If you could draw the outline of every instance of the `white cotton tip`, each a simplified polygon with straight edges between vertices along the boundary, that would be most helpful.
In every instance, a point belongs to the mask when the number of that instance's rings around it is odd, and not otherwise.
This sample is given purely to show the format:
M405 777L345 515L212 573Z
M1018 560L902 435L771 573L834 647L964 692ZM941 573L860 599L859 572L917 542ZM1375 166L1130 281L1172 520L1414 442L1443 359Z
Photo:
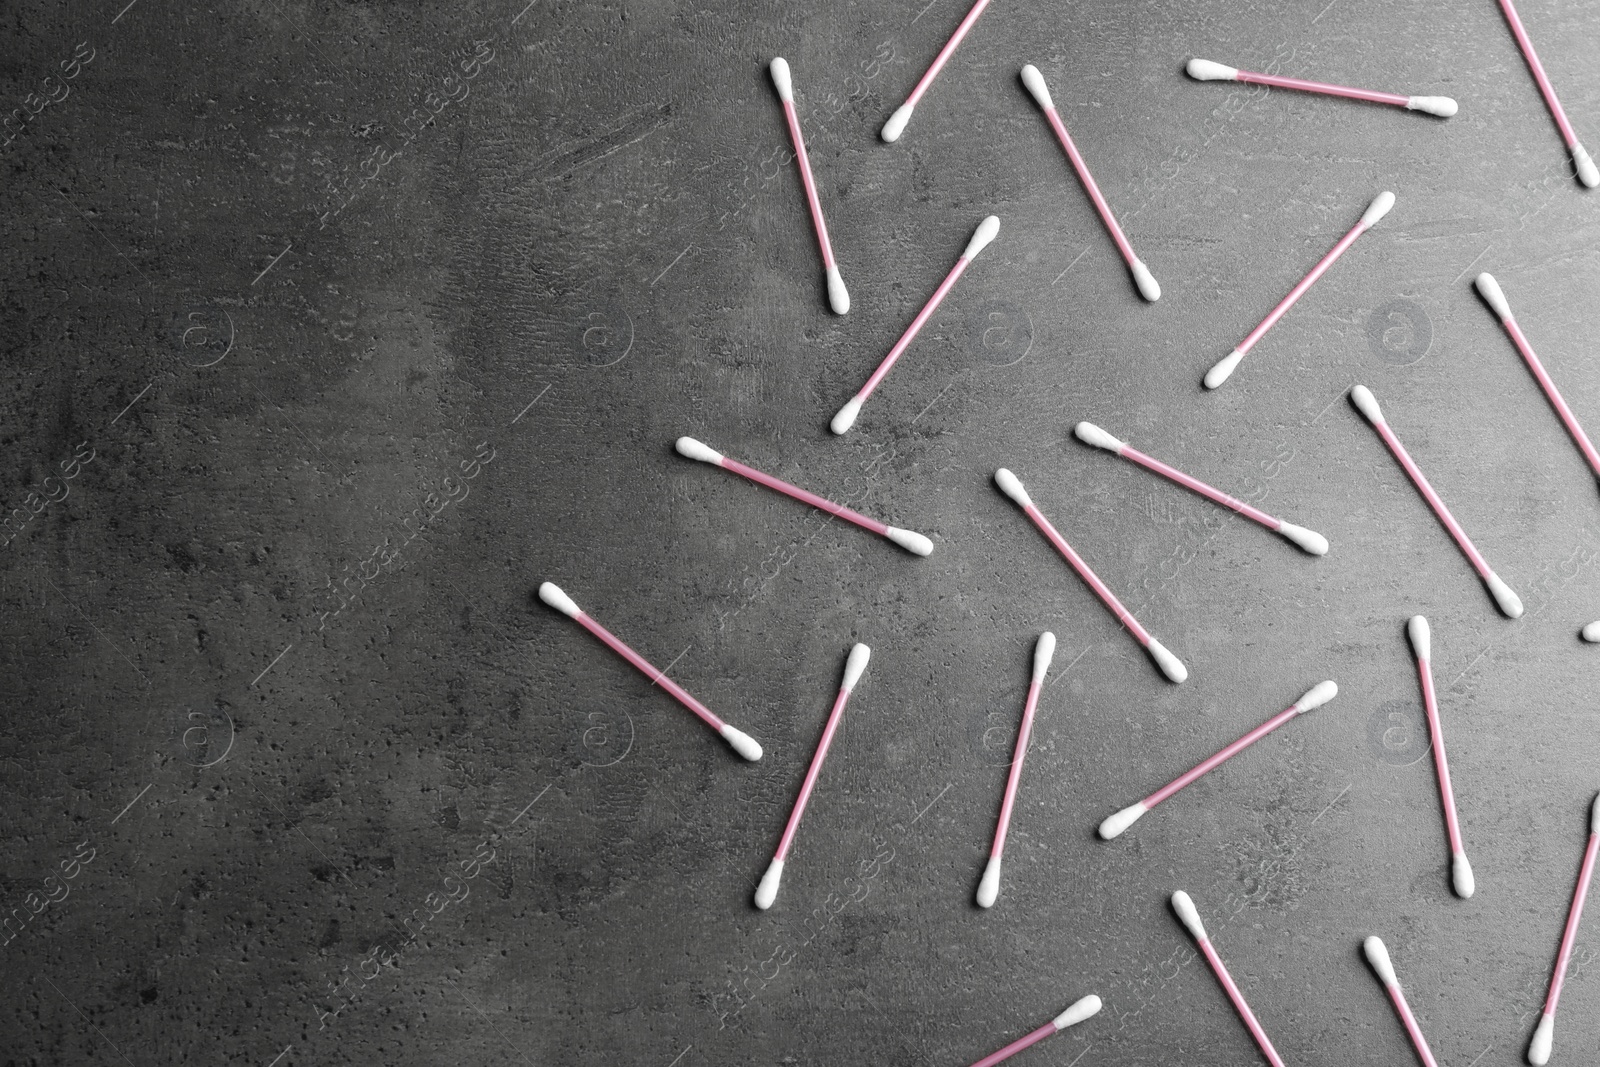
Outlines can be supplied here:
M1485 581L1500 611L1509 618L1514 619L1519 618L1523 613L1523 605L1517 594L1495 573L1491 571Z
M907 103L898 108L890 117L881 130L881 136L884 141L890 143L897 141L905 129L914 111L914 105Z
M1281 522L1277 531L1286 538L1308 553L1320 556L1328 553L1330 546L1326 538L1319 533L1291 523Z
M1116 453L1120 453L1127 444L1091 422L1081 421L1074 428L1074 434L1084 443Z
M771 75L781 100L793 103L793 89L790 69L785 58L777 57L772 60L769 67Z
M850 399L839 411L830 422L830 430L837 435L842 435L851 429L863 405L863 397L855 396Z
M1149 810L1142 802L1138 802L1106 818L1099 826L1097 832L1102 840L1111 840L1119 836Z
M1407 633L1415 655L1420 660L1431 660L1431 629L1427 619L1420 614L1411 617L1407 624Z
M1508 302L1497 280L1489 272L1482 272L1475 278L1474 285L1478 292L1502 321L1511 319L1512 315Z
M675 449L680 454L688 458L714 465L720 465L723 459L723 455L696 439L686 436L677 439L675 443Z
M1589 188L1600 186L1600 171L1589 154L1581 144L1573 144L1572 153L1579 178L1583 185Z
M1383 191L1372 201L1368 208L1363 214L1360 221L1367 227L1374 225L1384 217L1394 207L1396 197L1391 191Z
M1001 866L1001 856L991 856L987 864L976 894L976 901L979 906L986 909L992 907L998 896L1000 886Z
M1461 899L1470 899L1475 891L1475 880L1471 865L1465 852L1452 854L1452 885L1455 892Z
M1242 360L1245 352L1235 349L1209 369L1202 380L1207 389L1216 389L1228 379Z
M1042 109L1053 109L1053 102L1043 77L1041 73L1036 66L1029 64L1023 67L1021 71L1021 79L1029 92Z
M1005 468L999 468L995 474L995 480L1000 489L1011 499L1021 507L1026 508L1032 506L1032 501L1020 480L1013 472Z
M1592 803L1591 810L1591 833L1600 833L1600 794L1597 794L1595 799Z
M1338 693L1338 685L1330 679L1320 682L1302 696L1296 703L1299 713L1309 712L1327 703L1336 697Z
M1583 640L1593 643L1600 643L1600 621L1595 621L1584 626L1580 631L1580 635Z
M853 690L866 668L870 659L871 648L863 643L856 643L852 648L847 658L841 688L847 691Z
M961 258L971 261L997 236L1000 228L1000 221L998 216L990 215L979 224L964 251Z
M1161 644L1158 640L1152 638L1146 647L1147 651L1165 676L1173 683L1182 683L1188 678L1188 671L1181 661Z
M892 541L901 547L915 554L926 557L930 555L933 549L933 544L928 537L916 532L898 528L889 527L885 535Z
M1548 1062L1552 1051L1554 1016L1548 1013L1542 1015L1529 1046L1527 1057L1530 1064L1540 1067Z
M1032 681L1035 685L1042 681L1046 674L1053 658L1057 644L1057 639L1053 632L1044 631L1037 640L1033 660Z
M1100 1012L1103 1006L1102 999L1093 993L1080 999L1053 1020L1053 1024L1059 1032L1090 1018Z
M582 612L572 599L562 590L553 583L546 581L541 584L538 590L538 595L543 602L569 616L574 618Z
M1189 76L1197 80L1233 80L1237 77L1238 69L1215 62L1196 58L1192 58L1187 62L1186 69Z
M1384 421L1381 409L1375 397L1369 389L1363 385L1357 385L1352 388L1350 395L1352 401L1361 413L1371 422L1375 424Z
M754 903L759 910L768 910L774 902L778 891L784 867L784 860L774 858L763 876L759 884L754 897Z
M1197 910L1191 898L1185 891L1180 890L1173 893L1171 899L1172 906L1185 926L1196 939L1206 939L1206 933Z
M1385 945L1381 938L1374 935L1366 938L1363 943L1363 949L1368 961L1386 986L1398 986L1398 979Z
M1145 264L1140 259L1136 259L1131 263L1130 268L1141 296L1149 302L1155 302L1160 299L1161 291L1159 284Z
M720 732L722 736L739 755L752 762L759 761L762 757L763 751L761 745L748 735L732 726L725 723L721 728Z
M827 291L831 310L838 315L844 315L848 313L850 306L850 299L848 291L837 265L827 269L826 274Z
M1458 104L1454 99L1446 96L1411 96L1405 105L1407 109L1420 111L1441 117L1451 117L1458 113Z

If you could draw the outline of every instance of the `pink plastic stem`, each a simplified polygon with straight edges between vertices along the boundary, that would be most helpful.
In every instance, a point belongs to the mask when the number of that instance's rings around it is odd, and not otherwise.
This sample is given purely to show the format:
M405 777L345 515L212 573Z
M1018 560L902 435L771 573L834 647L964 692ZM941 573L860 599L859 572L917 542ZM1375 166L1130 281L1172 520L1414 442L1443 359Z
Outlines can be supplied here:
M878 386L942 301L971 261L962 255L915 318L856 395L864 401Z
M1486 581L1492 572L1487 563L1458 524L1442 500L1429 483L1386 422L1378 421L1374 425L1385 442L1480 576Z
M1323 258L1244 339L1235 349L1242 353L1247 352L1310 287L1348 248L1367 227L1366 223L1358 222L1345 236L1341 238Z
M1073 568L1135 637L1142 646L1149 646L1151 636L1089 567L1035 506L1031 504L1025 508L1025 513L1046 536Z
M836 265L820 203L794 104L786 100L783 105L791 137L825 267L831 271Z
M1026 697L1022 720L1015 746L1013 757L991 851L991 857L998 857L1002 855L1027 747L1042 682L1036 681L1031 684Z
M1274 716L1147 797L1141 802L1146 809L1152 808L1260 739L1280 727L1299 713L1297 704Z
M1392 1002L1422 1062L1428 1067L1437 1067L1437 1064L1401 990L1398 985L1388 985L1386 988Z
M1600 834L1590 833L1576 888L1543 1011L1544 1015L1554 1015L1575 940L1587 891L1600 847Z
M991 1067L1009 1058L1019 1052L1056 1033L1057 1029L1053 1021L1051 1021L1001 1049L975 1062L971 1067Z
M1219 981L1242 1019L1265 1056L1274 1067L1284 1067L1284 1063L1235 984L1223 962L1207 938L1197 938L1198 944Z
M1554 408L1596 475L1600 475L1600 454L1587 436L1534 352L1513 317L1502 320L1504 326Z
M1433 682L1430 661L1426 659L1419 659L1418 666L1426 713L1429 725L1436 769L1447 827L1450 847L1453 854L1465 851L1459 827Z
M1055 108L1051 106L1043 109L1057 137L1067 154L1080 180L1123 257L1131 268L1137 257L1132 247L1115 218L1110 208Z
M1537 55L1530 39L1511 0L1500 0L1500 5L1538 86L1565 142L1570 149L1578 143L1576 135L1571 126Z
M791 845L802 816L849 697L850 691L841 687L816 750L774 857L780 861L784 859Z
M1235 498L1130 447L1125 446L1118 454L1218 503L1223 505L1273 530L1278 530L1282 525L1281 521Z
M1305 91L1392 105L1405 106L1409 103L1410 97L1403 95L1355 88L1267 74L1240 70L1234 79L1240 82Z
M750 467L724 456L720 465L728 470L869 530L880 535L886 535L889 527L885 524Z
M586 614L580 611L575 617L578 622L612 649L697 715L714 729L720 731L724 724L722 720L627 645Z
M914 106L929 88L937 75L991 0L977 0L906 100L906 104Z

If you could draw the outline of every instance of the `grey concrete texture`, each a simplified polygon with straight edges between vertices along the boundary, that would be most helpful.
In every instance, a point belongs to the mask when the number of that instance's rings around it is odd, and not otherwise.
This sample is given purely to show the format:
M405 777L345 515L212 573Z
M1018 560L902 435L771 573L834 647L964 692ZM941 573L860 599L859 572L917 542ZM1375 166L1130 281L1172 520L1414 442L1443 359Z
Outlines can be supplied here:
M1549 980L1600 780L1594 713L1600 651L1576 636L1600 611L1596 481L1471 281L1491 270L1579 419L1600 430L1591 336L1600 288L1600 193L1582 189L1497 5L1347 0L992 5L890 146L877 133L964 15L963 0L878 4L671 2L48 4L23 0L0 13L7 190L0 255L6 545L0 552L4 940L0 1064L968 1064L1098 992L1102 1014L1017 1056L1017 1064L1237 1065L1260 1057L1166 900L1185 888L1265 1028L1290 1064L1412 1062L1405 1035L1359 947L1381 934L1439 1061L1481 1067L1520 1063ZM1599 8L1569 0L1523 0L1522 14L1579 133L1600 148ZM1399 436L1527 612L1506 621L1346 392L1371 386ZM1068 540L1192 673L1172 686L991 479L1011 467ZM1435 674L1476 896L1456 899L1406 618L1432 620ZM1321 558L1070 435L1080 419L1333 542ZM875 650L835 738L770 912L751 906L856 640ZM650 681L533 595L546 579L767 751L749 764ZM975 907L1039 631L1060 637L1021 779L996 907ZM679 434L935 541L928 559L671 450ZM1328 679L1341 690L1106 843L1093 827ZM1017 70L1037 64L1064 120L1164 297L1144 304ZM1461 101L1456 118L1184 77L1186 59ZM991 212L1003 225L843 438L827 429ZM768 61L791 62L799 115L853 310L834 316ZM1565 985L1553 1063L1593 1063L1600 1052L1600 918L1590 916ZM1211 394L1199 382L1386 188L1397 201Z

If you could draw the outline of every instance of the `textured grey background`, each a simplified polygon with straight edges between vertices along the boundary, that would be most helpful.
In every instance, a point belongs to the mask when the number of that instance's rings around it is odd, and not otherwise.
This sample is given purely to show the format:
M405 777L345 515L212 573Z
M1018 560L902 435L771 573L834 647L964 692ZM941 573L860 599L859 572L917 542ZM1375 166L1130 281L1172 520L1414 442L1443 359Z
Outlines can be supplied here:
M1600 609L1600 500L1587 470L1469 280L1489 268L1578 415L1600 430L1600 392L1588 335L1600 286L1596 217L1494 2L994 4L891 147L875 135L964 13L962 0L872 4L684 2L96 4L7 4L0 79L11 108L93 50L3 153L4 507L58 496L0 553L5 913L66 890L1 950L0 1064L968 1064L1094 990L1106 1012L1024 1055L1034 1065L1255 1063L1252 1044L1165 902L1186 887L1280 1052L1292 1063L1410 1062L1404 1036L1357 946L1380 932L1441 1062L1488 1067L1519 1062L1545 989L1584 839L1600 747L1592 728L1600 654L1574 636ZM1522 12L1581 135L1600 141L1596 7L1578 0L1526 0ZM1374 388L1397 431L1528 612L1506 622L1344 393L1356 380ZM999 905L983 914L970 903L991 835L1036 633L1062 640L1023 778ZM1477 897L1456 901L1404 618L1426 612ZM988 479L1003 463L1193 676L1172 687ZM1081 417L1333 541L1321 560L1069 436ZM1113 844L1091 838L1096 823L1328 678L1342 695L1179 796ZM750 766L593 639L531 597L547 578L768 749ZM936 539L926 561L669 450L680 433ZM750 907L854 639L874 647L770 913ZM833 317L766 61L793 64L802 121L855 310ZM1036 65L1164 298L1144 306L1016 71ZM1004 226L843 440L825 430L990 211ZM1184 78L1187 57L1460 101L1456 119ZM1212 395L1197 382L1386 187L1399 201ZM1593 1062L1600 1049L1599 935L1590 919L1562 1005L1557 1062Z

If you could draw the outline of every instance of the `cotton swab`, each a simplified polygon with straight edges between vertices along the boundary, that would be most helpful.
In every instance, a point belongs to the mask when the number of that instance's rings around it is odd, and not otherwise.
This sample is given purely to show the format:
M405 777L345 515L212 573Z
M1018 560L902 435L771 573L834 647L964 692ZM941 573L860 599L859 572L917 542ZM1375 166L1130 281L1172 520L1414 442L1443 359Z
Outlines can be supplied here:
M927 557L931 553L933 545L930 539L919 533L887 525L724 456L698 440L686 436L678 438L675 444L676 450L685 457L723 468L885 537L912 553Z
M1351 400L1374 427L1434 511L1486 585L1502 613L1513 620L1523 614L1523 606L1517 594L1492 570L1464 532L1385 421L1377 401L1369 389L1363 385L1356 385L1351 392Z
M1336 682L1329 680L1317 684L1292 705L1217 752L1154 793L1106 818L1099 826L1098 833L1103 840L1110 840L1120 835L1152 808L1297 716L1325 704L1338 694Z
M1157 301L1161 294L1160 286L1145 264L1139 259L1121 228L1055 108L1042 74L1030 63L1022 68L1021 75L1023 83L1044 113L1078 176L1133 276L1140 294L1149 302Z
M843 315L849 311L850 298L834 256L795 108L790 68L783 57L773 58L770 67L770 72L781 100L825 267L826 284L831 308L836 314Z
M841 686L775 854L756 891L754 901L757 908L765 910L770 908L776 897L789 849L852 690L864 672L870 658L870 648L861 642L852 647L847 659Z
M640 655L581 610L569 596L553 583L546 581L539 586L538 595L543 602L573 619L656 683L720 734L738 754L750 761L759 761L762 756L762 748L753 738L723 721Z
M1600 170L1578 140L1535 51L1532 43L1511 0L1500 0L1500 5L1551 114L1573 158L1579 178L1586 187L1593 188L1600 184Z
M1173 893L1171 902L1180 919L1193 936L1211 968L1243 1021L1260 1048L1273 1067L1284 1067L1283 1062L1237 987L1223 962L1208 939L1196 907L1188 894L1181 890Z
M1166 677L1174 683L1181 683L1189 676L1186 667L1142 626L1073 549L1034 504L1017 476L1008 469L1000 468L994 476L999 488L1018 505L1086 583L1146 650Z
M1491 274L1483 272L1475 280L1475 287L1496 314L1570 434L1596 475L1600 477L1600 453L1591 442L1536 355L1514 319L1502 289Z
M915 318L863 386L840 410L831 421L830 428L835 435L843 435L852 427L865 401L882 381L972 261L998 234L1000 222L997 216L990 215L980 223L961 256Z
M1003 850L1041 687L1056 647L1056 638L1052 632L1046 631L1037 640L1034 654L1032 678L1025 702L1022 718L989 859L979 885L976 898L979 907L988 908L994 904L999 892Z
M1363 943L1363 949L1367 959L1383 983L1421 1061L1427 1067L1438 1067L1435 1059L1405 998L1384 942L1375 935L1366 938Z
M1311 92L1397 106L1442 117L1453 117L1459 109L1455 99L1445 96L1411 96L1367 90L1242 70L1207 60L1191 58L1186 67L1189 77L1203 81L1224 80Z
M1417 659L1425 710L1429 725L1436 771L1452 857L1452 884L1457 895L1464 899L1470 898L1475 890L1474 874L1465 852L1453 794L1431 669L1431 632L1427 619L1417 614L1408 621L1407 632Z
M1600 621L1596 621L1588 624L1581 629L1580 636L1586 641L1593 643L1600 643Z
M1097 996L1092 994L1081 998L1056 1018L1014 1042L974 1063L970 1067L992 1067L1034 1044L1083 1021L1097 1014L1102 1009L1102 1000Z
M1310 554L1325 555L1329 550L1329 544L1325 537L1313 531L1275 518L1241 501L1136 450L1096 425L1085 421L1075 425L1074 433L1084 443L1110 451L1159 474L1280 534Z
M1212 367L1205 375L1203 381L1206 388L1215 390L1230 377L1244 356L1278 320L1351 245L1363 233L1384 217L1394 206L1395 194L1384 190L1372 201L1355 226L1341 238L1325 256L1302 278L1267 316L1226 356Z
M916 105L931 85L937 75L991 0L977 0L906 100L890 117L882 129L881 136L885 142L893 143L901 136L913 113Z
M1578 876L1578 880L1543 1010L1528 1051L1529 1062L1535 1065L1542 1065L1548 1062L1552 1050L1554 1018L1566 970L1569 963L1587 891L1600 849L1600 795L1597 795L1591 807L1591 831Z

